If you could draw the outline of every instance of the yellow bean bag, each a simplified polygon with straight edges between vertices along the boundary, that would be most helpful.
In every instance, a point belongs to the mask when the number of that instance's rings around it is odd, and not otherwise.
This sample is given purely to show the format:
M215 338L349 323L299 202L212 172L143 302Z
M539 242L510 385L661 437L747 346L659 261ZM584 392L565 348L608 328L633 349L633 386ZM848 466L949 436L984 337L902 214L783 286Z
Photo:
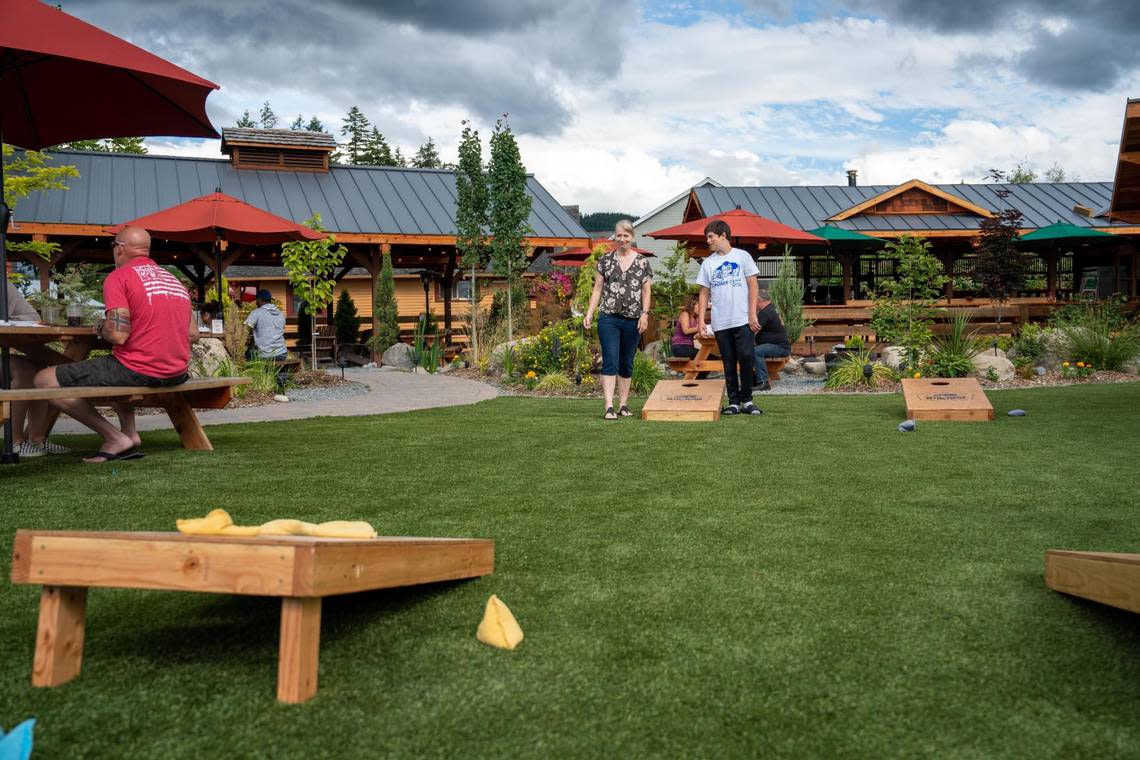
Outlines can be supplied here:
M309 523L294 519L279 519L270 521L258 526L241 526L235 525L229 513L222 509L214 509L203 518L176 519L176 525L179 532L192 535L253 536L288 536L292 535L317 537L366 539L376 537L377 533L369 523L361 521L331 521L318 524Z
M513 651L523 639L524 635L517 621L507 606L495 595L491 595L486 606L484 616L478 627L476 635L477 640L488 645Z

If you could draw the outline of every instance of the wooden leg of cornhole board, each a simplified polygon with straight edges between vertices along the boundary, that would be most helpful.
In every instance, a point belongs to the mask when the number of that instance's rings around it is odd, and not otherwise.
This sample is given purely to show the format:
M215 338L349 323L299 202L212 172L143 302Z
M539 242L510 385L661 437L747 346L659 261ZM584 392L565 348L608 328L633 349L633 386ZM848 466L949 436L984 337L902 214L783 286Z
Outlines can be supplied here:
M1045 559L1045 580L1048 587L1056 591L1134 612L1140 613L1140 554L1087 552L1048 550Z
M286 703L302 703L313 697L317 692L321 614L321 597L296 598L286 597L282 599L277 699Z
M66 683L79 675L81 669L85 627L85 615L87 587L42 586L33 666L32 683L38 687L50 687Z
M203 450L212 451L213 448L188 401L180 395L172 394L162 398L161 402L169 417L173 426L180 436L184 448L191 450Z

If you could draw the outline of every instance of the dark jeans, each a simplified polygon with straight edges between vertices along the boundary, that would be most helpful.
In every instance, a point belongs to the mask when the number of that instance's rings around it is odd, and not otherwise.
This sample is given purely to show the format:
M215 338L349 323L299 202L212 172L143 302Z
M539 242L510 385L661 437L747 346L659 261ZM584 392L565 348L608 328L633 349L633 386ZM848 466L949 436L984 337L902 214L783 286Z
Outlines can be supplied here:
M714 332L722 360L728 395L730 404L744 405L752 400L752 383L754 372L754 334L746 323L740 326Z
M625 378L631 378L634 358L640 338L637 325L639 320L613 314L603 313L598 318L597 327L602 356L602 365L601 374L610 376L615 375Z
M697 351L696 347L693 345L680 344L682 345L672 344L671 347L673 356L679 358L686 358L690 359L695 358Z
M141 374L127 368L112 355L103 355L80 362L58 365L56 369L56 379L61 387L92 386L128 386L165 387L182 384L187 378L186 373L167 378L158 378Z
M790 348L787 346L768 343L756 345L754 349L755 367L756 380L755 384L758 385L769 382L769 375L766 366L765 357L777 358L790 356Z

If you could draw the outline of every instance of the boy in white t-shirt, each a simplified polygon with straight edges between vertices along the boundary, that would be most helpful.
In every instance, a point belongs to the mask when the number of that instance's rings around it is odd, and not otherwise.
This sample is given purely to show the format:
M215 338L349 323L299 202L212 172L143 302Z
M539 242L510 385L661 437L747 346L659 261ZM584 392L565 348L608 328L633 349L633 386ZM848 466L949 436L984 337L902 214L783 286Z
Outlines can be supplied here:
M729 237L732 231L724 220L715 220L706 225L705 232L710 254L702 263L697 280L700 290L699 299L700 331L703 336L715 335L723 365L729 402L722 414L763 414L752 402L752 385L754 370L754 337L759 328L757 317L758 290L757 281L758 269L752 257L746 252L732 247ZM704 321L705 310L711 298L712 309L711 329Z

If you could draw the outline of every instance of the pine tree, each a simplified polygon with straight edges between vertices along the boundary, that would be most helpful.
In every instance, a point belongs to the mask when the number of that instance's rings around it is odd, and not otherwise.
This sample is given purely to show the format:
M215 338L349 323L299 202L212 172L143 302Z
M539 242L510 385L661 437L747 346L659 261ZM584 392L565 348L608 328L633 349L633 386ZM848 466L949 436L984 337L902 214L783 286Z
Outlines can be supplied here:
M373 301L373 335L369 343L375 353L380 354L399 341L398 305L396 296L391 254L385 251L380 275L377 279Z
M488 226L488 196L487 183L481 156L481 144L477 130L472 129L469 122L463 121L464 126L458 150L459 162L455 172L457 202L456 211L456 246L462 258L462 266L468 270L471 278L471 291L470 318L473 359L477 362L479 358L479 348L478 339L481 328L479 322L481 297L477 273L488 263L489 249L486 233Z
M504 116L497 121L490 141L491 153L488 174L488 183L490 207L489 218L490 223L492 260L496 274L506 278L509 292L513 291L526 267L528 250L525 237L530 230L528 222L532 201L526 190L527 176L516 141ZM513 317L511 305L513 298L508 298L508 340L513 340Z
M367 138L366 146L359 157L357 163L370 166L393 166L393 157L391 149L384 136L373 126Z
M272 109L268 100L262 106L259 117L260 127L263 129L273 129L277 127L278 123L278 117Z
M369 133L370 123L358 107L354 105L349 110L342 122L341 136L347 138L339 157L351 164L356 164L361 162L362 157L369 148L371 137Z
M407 166L407 162L398 146L393 149L391 163L387 165L398 167L403 167Z
M301 114L298 114L296 119L291 123L290 128L292 130L304 130L305 128L303 117Z
M318 117L314 115L310 119L308 123L305 127L306 131L321 132L326 132L325 127Z
M235 126L239 128L256 128L257 124L253 119L248 109L246 109L237 121Z
M354 302L347 290L342 290L335 307L334 322L338 346L353 346L358 345L361 320Z
M442 167L442 163L440 159L439 154L432 138L429 136L427 142L421 146L411 161L412 166L418 168L437 169Z

